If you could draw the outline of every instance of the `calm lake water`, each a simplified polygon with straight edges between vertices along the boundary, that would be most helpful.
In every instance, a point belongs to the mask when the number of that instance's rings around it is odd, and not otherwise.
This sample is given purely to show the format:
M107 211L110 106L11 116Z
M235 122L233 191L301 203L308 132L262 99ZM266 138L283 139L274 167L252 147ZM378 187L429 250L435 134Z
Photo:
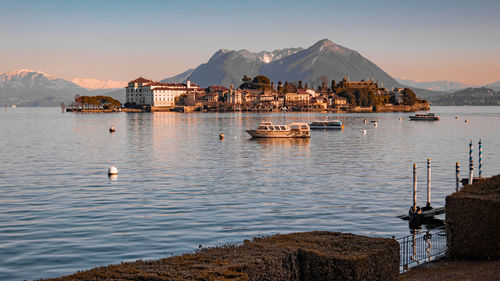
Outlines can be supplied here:
M500 173L500 107L434 107L433 111L442 117L438 122L409 122L407 113L361 114L282 113L270 114L232 113L73 114L63 113L57 108L32 108L0 109L0 280L13 280L55 277L98 266L140 259L154 259L192 251L200 245L209 246L238 242L259 235L318 230L340 231L381 237L409 235L408 223L395 217L407 213L412 197L412 163L418 163L419 183L419 205L424 205L426 197L426 158L432 158L433 207L443 206L445 197L455 189L455 161L462 163L462 175L467 175L469 139L474 141L474 159L477 163L477 141L483 140L484 161L483 176L491 176ZM339 131L312 131L310 140L252 140L244 130L256 127L262 119L278 123L297 121L307 122L327 118L344 120L346 129ZM106 173L111 164L119 169L118 179L110 180ZM118 129L112 135L107 130L112 124ZM376 128L363 119L379 121ZM218 139L220 131L227 137L222 141Z

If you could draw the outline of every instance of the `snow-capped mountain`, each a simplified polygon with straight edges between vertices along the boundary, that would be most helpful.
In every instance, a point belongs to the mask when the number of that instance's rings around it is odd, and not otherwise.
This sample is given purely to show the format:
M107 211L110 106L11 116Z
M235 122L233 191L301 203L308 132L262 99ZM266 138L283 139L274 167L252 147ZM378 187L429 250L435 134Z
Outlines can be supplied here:
M400 84L376 65L353 50L336 44L327 39L323 39L308 48L275 61L264 66L260 69L260 73L267 76L274 81L302 81L314 86L319 86L322 76L329 81L333 79L339 81L345 77L349 77L351 81L359 81L365 79L373 79L383 82L384 87L396 87Z
M193 70L188 70L182 73L172 77L164 79L160 82L184 82L188 78L198 84L205 87L212 85L225 85L229 86L230 84L239 85L243 75L252 76L256 76L261 68L267 64L302 50L302 48L291 48L272 51L264 51L257 53L251 52L245 49L237 51L224 49L221 49L212 56L207 63L202 64Z
M174 80L174 77L181 78L189 76L192 81L202 86L217 85L229 86L231 84L237 86L241 84L241 80L244 75L251 77L261 74L268 76L274 82L283 81L302 81L311 85L319 85L321 77L325 77L329 80L334 79L338 81L347 76L353 81L372 78L383 82L384 86L401 86L398 82L373 63L363 57L357 52L324 39L315 44L307 49L299 48L292 48L277 50L272 52L264 51L257 53L253 53L247 50L238 51L221 49L214 54L206 63L202 64L186 75L179 75L162 80L166 82L181 82L185 80Z
M267 51L262 51L258 53L257 52L257 57L263 62L267 64L277 60L279 60L285 57L296 53L303 50L303 48L288 48L286 49L281 49L275 50L271 52Z
M75 78L70 81L78 85L83 88L85 88L90 90L109 89L114 89L123 88L127 85L126 81L101 80L89 78Z
M62 102L71 102L76 94L84 95L89 93L89 91L69 81L63 79L57 78L52 75L39 71L35 71L27 69L20 70L4 73L0 73L0 104L5 105L18 104L38 106L58 105ZM51 104L46 104L48 102Z

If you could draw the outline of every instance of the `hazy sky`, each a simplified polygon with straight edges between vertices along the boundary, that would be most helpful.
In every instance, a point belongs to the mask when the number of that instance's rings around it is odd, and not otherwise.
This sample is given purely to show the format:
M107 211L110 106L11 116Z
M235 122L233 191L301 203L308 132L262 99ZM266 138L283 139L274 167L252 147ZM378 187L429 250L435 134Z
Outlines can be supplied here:
M179 1L54 1L0 0L0 73L23 68L39 70L67 79L79 77L118 80L130 80L140 75L156 80L172 76L205 62L219 49L247 49L251 51L271 50L290 47L307 47L324 38L357 51L393 76L422 81L447 80L476 84L484 84L500 80L500 1L422 0L307 1L243 1L203 0Z

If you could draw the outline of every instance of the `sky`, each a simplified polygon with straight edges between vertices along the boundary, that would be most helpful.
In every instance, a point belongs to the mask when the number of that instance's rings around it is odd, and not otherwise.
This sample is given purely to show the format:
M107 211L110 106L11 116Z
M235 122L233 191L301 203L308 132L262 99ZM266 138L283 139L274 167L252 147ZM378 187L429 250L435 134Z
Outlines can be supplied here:
M481 85L500 80L500 1L478 0L474 1L450 0L359 0L329 1L311 0L241 1L235 0L147 1L112 1L0 0L0 73L26 68L45 72L64 79L91 78L106 80L129 81L140 76L159 81L204 63L219 49L247 49L254 52L294 47L307 47L324 38L357 51L394 77L422 81L446 80Z

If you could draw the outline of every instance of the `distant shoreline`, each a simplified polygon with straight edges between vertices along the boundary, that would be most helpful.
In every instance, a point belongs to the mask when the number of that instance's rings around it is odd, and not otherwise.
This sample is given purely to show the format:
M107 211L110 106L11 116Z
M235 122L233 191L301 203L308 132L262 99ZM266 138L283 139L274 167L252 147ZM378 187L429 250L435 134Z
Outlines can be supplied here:
M233 110L209 108L208 109L196 108L192 106L177 106L175 107L135 109L130 108L108 109L77 109L67 108L65 112L86 113L115 113L122 112L135 113L158 112L198 113L229 112L242 112L265 113L271 112L294 113L309 112L330 113L378 113L403 112L430 111L430 103L419 103L412 106L404 105L382 105L371 107L357 107L347 110L325 109L294 110L266 109L245 109Z

